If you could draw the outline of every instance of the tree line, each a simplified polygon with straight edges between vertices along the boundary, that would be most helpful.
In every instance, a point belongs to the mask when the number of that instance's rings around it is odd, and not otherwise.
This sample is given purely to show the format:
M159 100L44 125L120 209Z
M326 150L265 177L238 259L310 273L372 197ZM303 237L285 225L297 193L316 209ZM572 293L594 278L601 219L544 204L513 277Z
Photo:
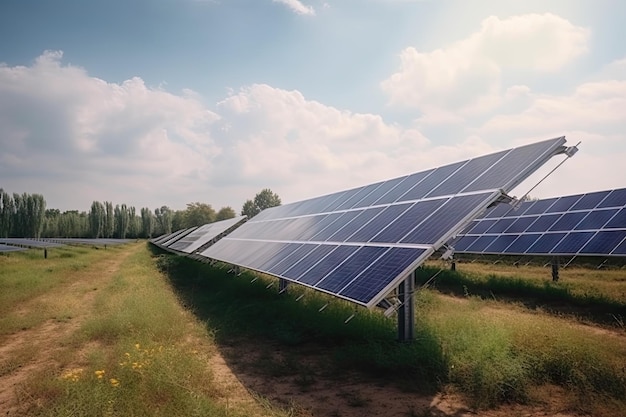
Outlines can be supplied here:
M0 188L0 238L15 237L42 238L149 238L185 228L192 227L236 217L236 213L229 205L216 211L210 204L197 202L187 203L185 210L174 210L165 205L153 211L145 206L137 212L135 207L124 204L117 204L107 201L93 201L88 212L72 210L62 212L58 209L47 209L45 199L42 194L13 193L12 195ZM281 204L280 197L268 189L264 189L251 200L247 200L240 213L252 217L263 209Z

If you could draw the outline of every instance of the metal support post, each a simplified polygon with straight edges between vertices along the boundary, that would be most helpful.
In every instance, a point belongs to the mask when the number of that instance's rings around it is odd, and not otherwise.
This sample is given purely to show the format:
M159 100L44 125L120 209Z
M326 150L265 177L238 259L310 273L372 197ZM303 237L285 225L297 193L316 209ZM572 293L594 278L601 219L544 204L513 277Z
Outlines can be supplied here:
M289 283L290 282L282 278L280 278L279 281L279 293L282 294L285 290L286 292Z
M551 260L552 276L553 283L554 282L558 282L559 278L559 270L560 264L559 257L557 256L553 256Z
M398 297L401 304L398 310L398 338L400 342L408 342L414 340L414 329L415 323L414 316L415 312L414 299L416 273L414 271L398 286Z

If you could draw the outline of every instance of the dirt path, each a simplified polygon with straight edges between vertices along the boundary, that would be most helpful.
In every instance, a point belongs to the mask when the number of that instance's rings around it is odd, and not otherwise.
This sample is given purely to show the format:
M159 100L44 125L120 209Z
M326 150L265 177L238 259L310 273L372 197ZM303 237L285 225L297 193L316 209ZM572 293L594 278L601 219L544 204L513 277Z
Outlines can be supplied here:
M17 395L28 378L44 369L55 369L62 366L64 352L67 348L64 343L89 315L89 308L93 303L97 293L113 278L123 262L131 255L142 249L142 245L135 245L124 251L97 262L79 271L71 272L72 277L67 284L56 286L53 290L17 306L14 314L24 314L34 308L43 309L52 316L41 324L0 339L0 415L5 416L19 414L23 408L17 398L29 395ZM63 311L62 317L57 312Z

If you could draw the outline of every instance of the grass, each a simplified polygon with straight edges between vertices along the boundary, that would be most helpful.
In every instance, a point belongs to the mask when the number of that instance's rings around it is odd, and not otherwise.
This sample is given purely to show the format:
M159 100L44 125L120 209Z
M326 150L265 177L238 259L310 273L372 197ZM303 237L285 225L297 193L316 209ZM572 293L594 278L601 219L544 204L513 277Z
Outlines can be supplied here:
M626 406L626 375L622 364L626 362L626 348L623 337L594 333L570 320L530 311L524 306L471 296L464 300L445 297L433 290L422 290L417 294L416 341L407 345L395 342L395 322L376 312L361 310L347 326L343 321L355 311L349 304L294 286L285 295L266 289L268 280L245 273L238 277L228 273L226 267L213 267L182 258L164 254L161 259L161 266L187 305L191 306L197 316L216 330L216 339L221 343L232 343L245 338L268 341L279 349L311 345L332 359L328 372L357 372L424 392L448 389L461 393L472 407L478 409L495 407L505 403L530 403L543 401L535 387L547 384L557 385L565 390L569 409L600 415L613 415ZM259 365L270 375L274 372L298 371L282 363L268 360ZM549 293L563 303L573 302L568 292ZM610 298L596 297L594 302L612 305ZM529 293L536 297L542 286L531 287ZM319 308L328 303L328 307L320 313ZM304 293L305 297L296 301Z
M30 280L32 287L16 285L16 280L3 273L0 296L14 304L4 310L14 321L32 314L32 325L70 326L71 330L61 337L50 361L19 387L21 402L30 405L27 415L205 415L218 416L263 415L274 416L293 415L296 409L276 409L265 398L256 398L255 405L229 405L206 363L218 346L245 346L256 359L250 366L272 378L291 377L300 391L310 391L321 378L332 379L354 374L381 384L396 384L408 390L431 394L444 390L460 393L475 410L507 404L539 404L547 400L541 387L556 386L563 391L566 410L600 416L620 415L626 407L626 347L624 335L527 308L522 302L509 303L506 290L520 298L545 298L564 304L590 302L612 306L615 297L596 296L580 302L579 288L568 282L569 291L547 289L542 278L500 277L491 271L473 271L471 278L445 272L437 278L437 288L450 279L451 286L460 286L463 297L449 297L429 288L416 293L416 340L412 343L396 343L396 320L294 285L279 295L273 279L245 272L238 276L228 273L227 266L212 266L133 243L114 251L60 252L47 260L13 256L2 260L16 274ZM13 349L0 362L0 377L13 374L17 369L43 355L39 347L33 344ZM368 399L347 389L341 393L350 407L366 409ZM113 257L122 263L105 281L101 276ZM21 331L17 324L4 323L4 339ZM5 287L18 295L5 295ZM488 295L479 298L477 289Z
M519 268L511 265L471 263L457 264L457 271L440 270L441 264L433 262L418 270L418 285L424 285L433 276L438 273L433 285L439 290L459 295L473 295L488 299L505 299L522 302L528 307L537 308L556 313L574 315L580 318L623 328L624 318L626 318L626 279L622 270L599 271L594 269L569 268L561 272L561 279L558 283L551 280L549 268L534 266Z
M31 416L108 416L112 415L189 416L231 416L258 415L281 416L286 414L280 410L266 410L259 406L244 405L235 409L225 401L229 396L214 379L206 363L216 351L211 332L180 306L176 296L155 266L155 260L142 244L132 244L115 251L100 251L94 258L89 252L76 257L68 256L59 257L62 261L48 266L64 277L53 278L55 285L35 285L31 293L23 292L13 306L27 306L43 297L49 302L65 291L89 304L80 307L75 324L64 334L50 334L51 339L57 338L54 349L49 352L50 359L19 385L18 395L24 414ZM10 355L15 361L7 361L1 369L8 375L16 369L14 363L22 355L22 363L32 359L23 346L12 349ZM122 256L124 260L106 280L102 272L113 265L101 263ZM16 261L13 270L29 277L27 270L43 271L37 264L20 265ZM73 265L77 262L84 263L81 274L72 277ZM41 356L43 347L32 354Z

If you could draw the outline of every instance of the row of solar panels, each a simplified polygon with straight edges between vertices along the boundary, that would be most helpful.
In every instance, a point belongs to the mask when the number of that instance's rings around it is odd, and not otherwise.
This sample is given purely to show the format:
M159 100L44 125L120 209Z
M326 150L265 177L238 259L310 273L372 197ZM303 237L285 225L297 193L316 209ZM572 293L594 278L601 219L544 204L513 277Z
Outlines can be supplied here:
M24 238L0 238L0 253L7 252L11 252L27 250L33 248L44 249L58 247L66 245L96 245L101 246L122 244L130 241L126 239L91 239L69 238L32 239Z
M592 256L626 256L626 188L525 202L516 209L508 205L497 206L489 210L480 218L473 221L468 228L451 243L457 253L523 255Z
M229 263L276 276L369 307L375 306L392 291L418 266L443 245L460 232L489 206L503 198L516 186L554 156L561 154L572 156L577 149L565 147L566 139L561 137L486 155L398 178L265 210L211 245L196 251L197 256ZM186 246L174 247L186 237L199 232L195 230L183 230L158 239L153 243L174 251L185 252Z
M199 227L194 227L183 229L167 234L158 237L151 240L153 244L166 250L185 255L191 255L201 252L221 238L242 224L247 220L247 216L239 216L234 218L207 224Z

